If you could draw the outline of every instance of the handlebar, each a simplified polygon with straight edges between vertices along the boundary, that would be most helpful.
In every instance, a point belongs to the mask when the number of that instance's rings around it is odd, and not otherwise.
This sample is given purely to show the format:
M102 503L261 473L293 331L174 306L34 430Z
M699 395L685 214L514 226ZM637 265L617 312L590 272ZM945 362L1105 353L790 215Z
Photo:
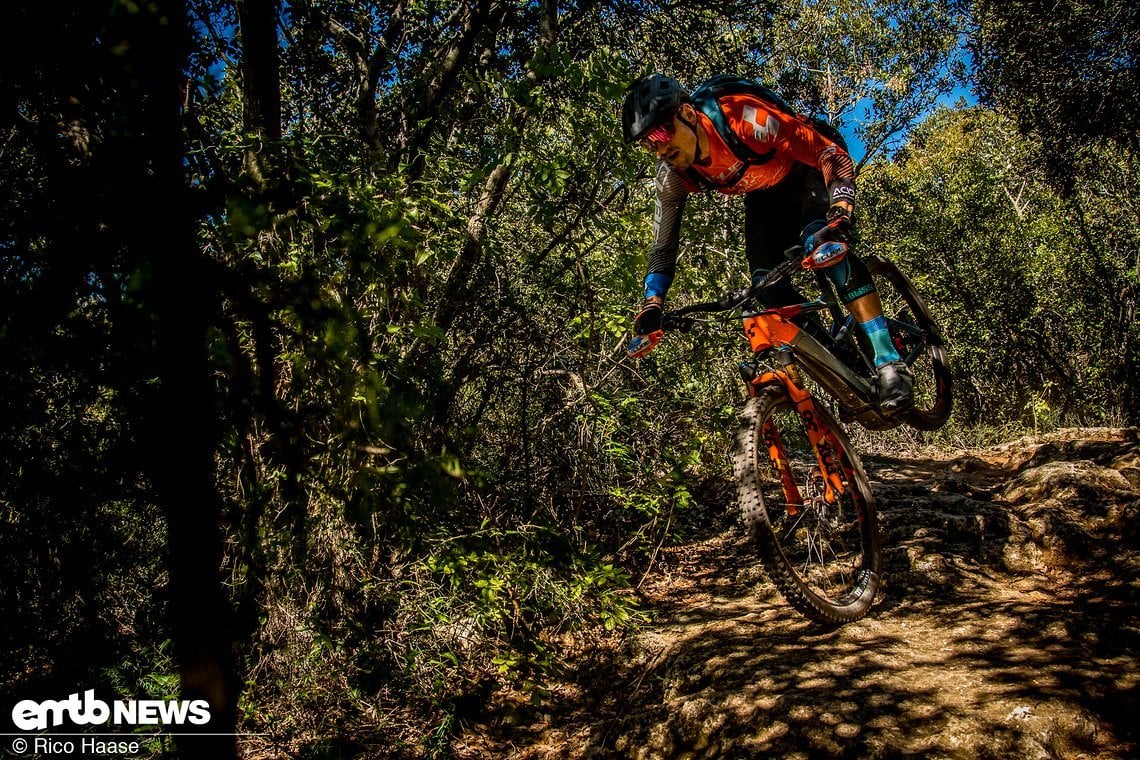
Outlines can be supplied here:
M648 336L635 336L627 349L628 354L635 358L649 354L667 331L689 332L698 321L688 315L700 313L718 313L738 309L757 297L766 289L793 272L803 267L804 248L797 245L783 251L785 260L767 273L762 280L749 286L733 290L716 300L688 305L662 314L662 329ZM825 302L817 301L792 305L764 311L759 313L778 313L789 318L805 311L815 311L827 308Z
M770 271L760 282L731 291L717 300L689 305L663 314L664 330L678 329L686 333L692 326L695 320L685 319L686 315L697 313L718 313L736 309L756 298L766 289L801 267L801 263L804 250L802 246L796 245L784 251L785 261ZM671 328L670 321L677 325Z

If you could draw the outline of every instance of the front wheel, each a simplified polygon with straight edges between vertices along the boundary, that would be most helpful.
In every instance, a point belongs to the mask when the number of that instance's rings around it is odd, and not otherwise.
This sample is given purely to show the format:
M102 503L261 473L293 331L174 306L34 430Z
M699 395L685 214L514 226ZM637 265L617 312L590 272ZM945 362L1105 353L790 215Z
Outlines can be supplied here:
M891 262L879 256L870 256L866 262L876 284L892 341L900 356L910 367L914 377L914 406L901 417L905 423L916 429L929 431L941 428L950 417L952 406L952 390L951 373L941 332L922 298L905 275Z
M804 415L780 387L770 387L748 402L739 419L734 452L734 470L740 513L768 574L788 603L809 619L830 626L858 620L869 611L879 587L882 560L875 503L865 473L842 428L821 405ZM818 438L818 456L811 437Z

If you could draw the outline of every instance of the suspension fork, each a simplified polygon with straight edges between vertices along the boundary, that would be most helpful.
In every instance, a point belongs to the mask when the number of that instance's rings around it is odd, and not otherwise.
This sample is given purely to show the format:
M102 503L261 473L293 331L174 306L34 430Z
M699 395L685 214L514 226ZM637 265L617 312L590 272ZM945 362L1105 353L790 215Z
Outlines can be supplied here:
M755 395L764 387L775 384L781 386L794 405L803 422L825 485L825 500L833 505L845 491L844 481L840 464L836 459L837 446L831 441L827 427L819 423L819 415L810 393L803 384L801 376L791 349L777 349L777 357L782 367L750 378L745 375L750 395ZM765 422L762 432L771 459L779 471L787 500L787 513L795 515L804 502L792 474L786 449L774 424L770 420Z

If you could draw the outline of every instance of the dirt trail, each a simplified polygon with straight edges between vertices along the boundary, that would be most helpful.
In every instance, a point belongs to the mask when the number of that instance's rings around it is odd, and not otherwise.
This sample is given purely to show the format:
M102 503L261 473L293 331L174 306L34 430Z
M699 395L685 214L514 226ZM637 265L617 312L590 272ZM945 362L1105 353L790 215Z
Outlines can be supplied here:
M886 588L868 618L833 631L820 628L794 614L763 576L739 530L729 530L704 541L664 550L641 590L656 619L614 659L589 659L539 707L505 696L494 712L471 726L452 746L458 758L656 758L771 757L1124 758L1137 756L1140 621L1136 604L1140 579L1140 453L1135 430L1072 430L986 449L894 458L866 457L883 518Z

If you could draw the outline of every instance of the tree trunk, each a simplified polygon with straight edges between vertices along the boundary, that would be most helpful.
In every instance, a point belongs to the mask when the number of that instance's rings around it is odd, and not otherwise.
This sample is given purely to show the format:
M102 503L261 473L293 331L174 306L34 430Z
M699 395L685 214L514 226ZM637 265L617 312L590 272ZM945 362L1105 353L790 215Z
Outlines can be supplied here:
M246 158L246 169L253 177L258 186L264 188L265 181L274 168L271 158L272 152L265 149L264 142L277 143L282 137L281 95L278 68L277 24L279 11L279 0L240 0L236 3L242 47L241 70L242 74L243 128L258 138L250 148Z
M214 486L214 409L206 348L206 338L212 300L203 256L196 243L184 176L179 86L188 48L186 6L178 0L162 0L147 21L130 29L138 38L129 41L139 79L133 116L139 128L117 182L122 204L135 213L125 216L124 236L130 268L149 280L140 310L141 319L153 323L157 352L158 390L143 397L142 413L148 472L167 518L171 621L183 699L206 699L213 717L201 736L178 738L180 757L235 758L236 687L233 672L230 611L221 582L220 502ZM177 729L182 732L196 728L189 725Z

